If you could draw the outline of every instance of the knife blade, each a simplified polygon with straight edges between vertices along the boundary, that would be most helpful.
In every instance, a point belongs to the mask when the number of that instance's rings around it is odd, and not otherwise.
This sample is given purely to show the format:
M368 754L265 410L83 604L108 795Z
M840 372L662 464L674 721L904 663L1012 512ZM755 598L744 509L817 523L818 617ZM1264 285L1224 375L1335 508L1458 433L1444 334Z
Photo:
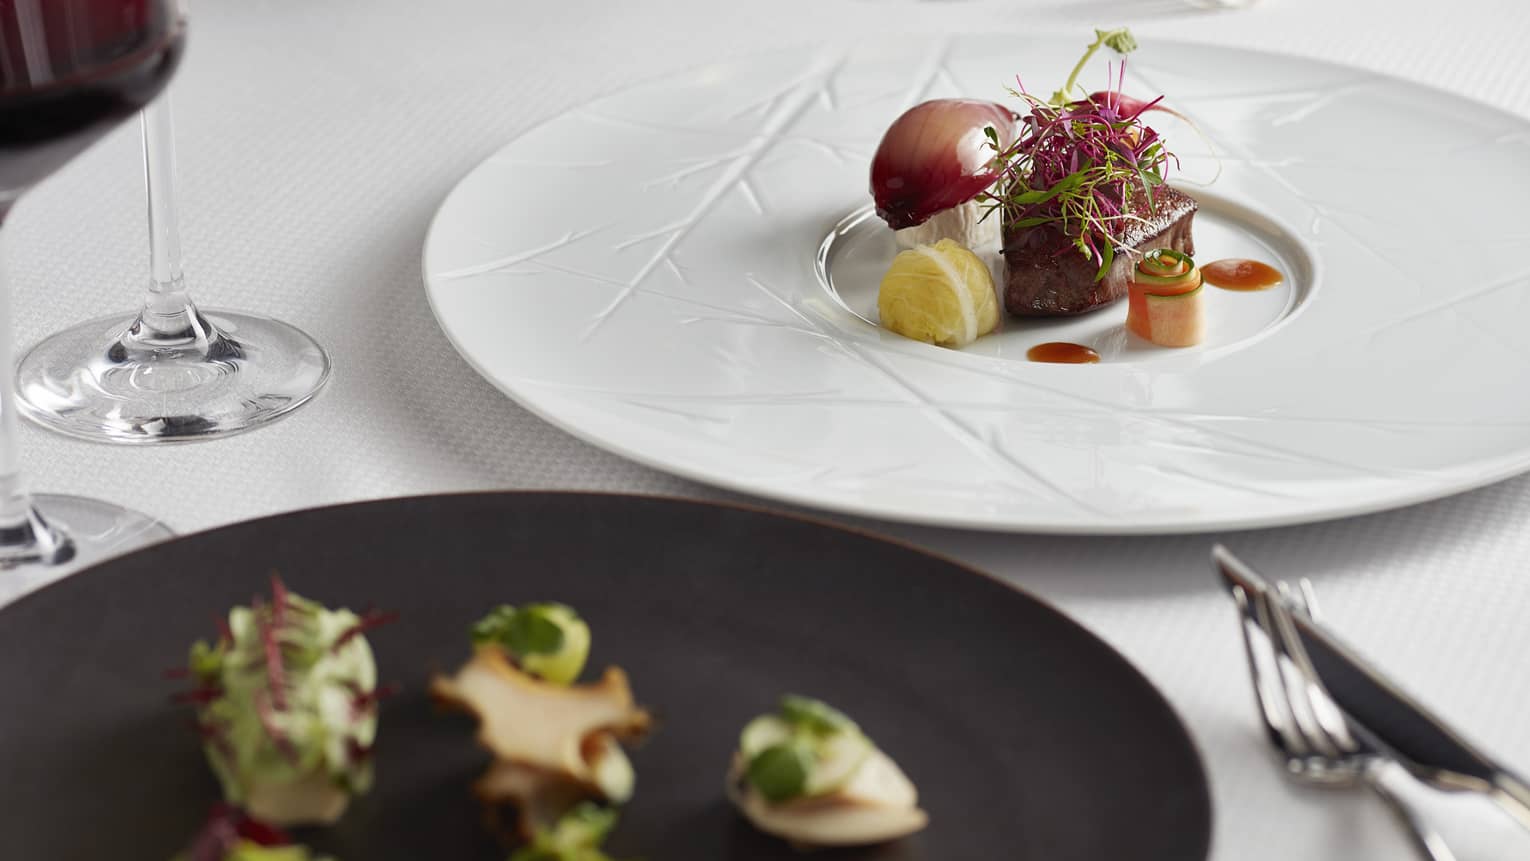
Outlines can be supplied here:
M1530 830L1530 784L1497 762L1394 683L1323 625L1317 622L1224 547L1218 544L1212 551L1213 564L1230 592L1236 586L1251 596L1267 596L1269 600L1280 601L1289 612L1315 672L1329 696L1364 735L1421 781L1445 790L1479 792L1489 796Z

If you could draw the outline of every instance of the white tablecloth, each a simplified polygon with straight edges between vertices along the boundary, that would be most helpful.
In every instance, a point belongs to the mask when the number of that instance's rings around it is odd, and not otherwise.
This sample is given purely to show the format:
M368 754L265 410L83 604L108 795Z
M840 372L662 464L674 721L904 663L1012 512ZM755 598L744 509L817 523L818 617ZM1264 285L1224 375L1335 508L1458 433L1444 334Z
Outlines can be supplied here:
M195 5L188 57L176 84L187 269L204 305L265 311L301 325L327 345L335 360L335 379L319 400L271 429L212 443L146 450L82 444L26 427L23 458L38 489L103 497L149 511L184 533L286 510L367 498L472 489L571 488L726 498L726 494L648 470L577 441L519 409L471 371L437 330L422 290L419 263L424 232L435 208L457 178L511 137L571 106L633 82L748 51L827 38L872 38L884 32L1056 29L1082 40L1092 25L1130 24L1141 38L1174 37L1296 53L1383 70L1530 116L1530 9L1520 0L1457 0L1449 3L1265 0L1244 11L1200 11L1179 0L1029 0L1022 2L595 0L202 0ZM1402 858L1407 846L1378 803L1366 795L1299 788L1282 778L1258 730L1231 608L1208 572L1209 536L1137 539L1008 536L869 524L1002 575L1059 605L1133 659L1181 711L1207 760L1216 807L1215 858L1224 861ZM1331 524L1218 536L1272 573L1313 576L1339 629L1472 737L1530 772L1530 560L1530 479L1516 479L1447 501ZM82 319L133 306L147 260L137 128L126 126L30 195L10 218L7 242L21 345ZM1530 856L1530 837L1467 802L1444 811L1463 860ZM1492 181L1463 165L1422 165L1414 181ZM0 581L0 601L29 584Z

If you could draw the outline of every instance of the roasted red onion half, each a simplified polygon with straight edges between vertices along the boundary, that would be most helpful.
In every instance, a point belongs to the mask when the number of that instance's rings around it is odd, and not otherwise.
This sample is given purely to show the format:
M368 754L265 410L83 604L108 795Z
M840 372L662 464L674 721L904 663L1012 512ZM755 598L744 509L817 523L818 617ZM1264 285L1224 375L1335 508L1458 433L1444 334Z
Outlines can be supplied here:
M935 214L966 203L990 187L999 175L992 164L996 154L983 130L991 127L997 133L1001 151L1014 143L1015 117L1010 110L994 102L965 99L936 99L919 104L898 117L885 134L871 164L871 189L877 213L895 230L919 225Z

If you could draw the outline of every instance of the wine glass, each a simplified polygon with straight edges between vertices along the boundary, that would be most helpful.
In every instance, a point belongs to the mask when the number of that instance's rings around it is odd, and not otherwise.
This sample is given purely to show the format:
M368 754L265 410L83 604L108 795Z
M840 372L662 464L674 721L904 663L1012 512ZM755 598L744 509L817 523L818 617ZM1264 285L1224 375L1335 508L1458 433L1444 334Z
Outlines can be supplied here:
M42 425L75 437L98 441L144 443L208 439L251 429L284 416L311 399L329 378L330 362L326 352L310 336L290 324L253 314L198 309L189 296L183 274L176 199L174 133L169 93L162 95L142 111L150 242L150 277L140 311L134 319L121 315L92 320L52 335L33 347L22 359L16 378L23 413Z
M0 227L23 192L61 166L155 97L165 86L180 61L184 21L175 0L0 0ZM16 398L10 373L0 373L0 568L21 569L35 581L170 535L169 530L153 519L109 503L78 497L28 494L21 475L17 445ZM13 354L9 296L0 288L0 357L8 362Z

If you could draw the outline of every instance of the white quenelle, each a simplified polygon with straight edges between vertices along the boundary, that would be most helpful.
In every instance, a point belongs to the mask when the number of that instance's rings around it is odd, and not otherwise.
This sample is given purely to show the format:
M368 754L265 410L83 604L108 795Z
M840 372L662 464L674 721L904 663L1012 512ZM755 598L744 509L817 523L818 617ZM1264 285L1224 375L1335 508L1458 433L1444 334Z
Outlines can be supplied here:
M917 789L892 758L878 748L847 716L818 700L787 695L776 713L759 716L744 728L727 779L727 795L744 816L758 829L803 847L859 846L896 840L924 829L929 816L919 807Z

